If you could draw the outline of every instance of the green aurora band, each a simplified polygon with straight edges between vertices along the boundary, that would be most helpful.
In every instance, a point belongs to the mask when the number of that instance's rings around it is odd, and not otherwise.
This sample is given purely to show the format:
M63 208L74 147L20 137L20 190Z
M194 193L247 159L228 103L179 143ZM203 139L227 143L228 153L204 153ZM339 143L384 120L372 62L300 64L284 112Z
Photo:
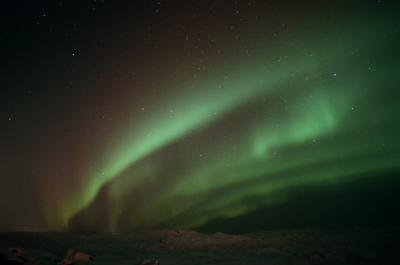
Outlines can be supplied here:
M389 20L374 25L363 18L351 26L338 23L329 28L313 32L300 31L292 38L297 41L295 47L261 44L257 57L231 56L212 73L206 73L195 82L182 80L163 86L172 91L170 97L148 103L157 107L150 112L144 111L133 126L128 125L119 132L88 177L80 192L72 195L62 210L63 225L74 225L112 231L149 227L197 227L214 219L236 217L268 205L284 203L290 195L284 191L292 186L327 185L359 178L362 174L384 170L397 169L400 165L400 145L395 84L398 79L394 65L382 50L395 50L398 37L393 25L385 27Z

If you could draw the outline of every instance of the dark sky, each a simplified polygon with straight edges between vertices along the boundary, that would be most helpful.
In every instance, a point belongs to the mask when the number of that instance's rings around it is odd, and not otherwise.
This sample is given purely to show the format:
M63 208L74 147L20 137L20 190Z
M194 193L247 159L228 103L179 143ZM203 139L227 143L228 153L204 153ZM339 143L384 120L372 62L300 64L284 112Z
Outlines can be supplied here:
M279 228L391 224L399 223L396 188L400 164L399 59L400 23L398 16L400 10L396 1L210 1L2 1L0 5L0 84L2 101L0 107L0 162L2 167L0 185L0 230L50 230L81 229L93 231L125 231L138 228L161 227L193 228L207 231L224 230L234 232Z

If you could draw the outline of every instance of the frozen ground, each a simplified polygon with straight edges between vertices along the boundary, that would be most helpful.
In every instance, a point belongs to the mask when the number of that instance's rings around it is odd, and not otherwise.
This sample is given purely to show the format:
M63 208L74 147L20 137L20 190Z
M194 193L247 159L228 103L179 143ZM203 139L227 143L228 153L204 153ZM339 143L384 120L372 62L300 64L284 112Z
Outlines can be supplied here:
M267 265L288 264L292 265L301 264L363 264L400 264L400 228L376 228L372 229L324 230L287 230L271 231L242 235L229 235L221 233L205 234L183 230L158 230L144 231L127 234L87 234L55 233L6 233L0 234L0 248L21 247L27 250L36 260L38 264L46 265L55 264L55 260L59 261L68 249L78 249L94 256L93 265L135 265L146 259L158 260L161 265L198 264L207 265L218 264L222 265L247 264Z

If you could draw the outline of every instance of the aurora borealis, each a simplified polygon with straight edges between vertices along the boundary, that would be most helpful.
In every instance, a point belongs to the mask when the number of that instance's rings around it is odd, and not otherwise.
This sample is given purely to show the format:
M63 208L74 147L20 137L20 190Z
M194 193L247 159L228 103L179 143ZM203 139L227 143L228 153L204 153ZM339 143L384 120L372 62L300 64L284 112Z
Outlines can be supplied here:
M275 208L289 209L298 193L310 196L322 193L320 203L336 213L342 207L330 201L346 199L352 207L355 194L351 188L363 183L368 187L358 196L372 199L376 204L363 200L357 201L357 208L369 213L376 211L367 207L382 207L376 214L399 208L388 204L397 194L382 194L395 185L400 166L399 83L398 68L400 32L397 4L387 1L297 1L249 1L90 1L78 4L62 2L20 7L10 5L2 10L1 52L3 60L1 83L6 92L2 109L1 155L3 159L0 214L6 216L0 224L1 229L63 230L68 229L115 232L157 227L204 228L218 222L240 220L262 210L261 221L279 215ZM399 222L398 216L389 213L377 221ZM373 191L377 181L385 182L384 189ZM324 199L322 194L337 191L332 199ZM290 225L296 227L296 216L292 216ZM300 212L314 212L313 208L302 208Z

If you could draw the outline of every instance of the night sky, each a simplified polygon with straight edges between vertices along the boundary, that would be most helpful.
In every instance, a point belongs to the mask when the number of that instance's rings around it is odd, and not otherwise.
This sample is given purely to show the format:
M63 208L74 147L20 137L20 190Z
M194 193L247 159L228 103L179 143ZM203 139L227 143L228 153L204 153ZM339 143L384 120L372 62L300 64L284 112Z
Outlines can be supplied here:
M399 210L400 158L400 9L395 1L259 1L253 0L211 1L124 1L99 0L95 1L0 1L0 82L1 94L0 117L0 230L65 230L118 232L146 228L188 228L205 231L246 232L265 229L326 227L400 224Z

